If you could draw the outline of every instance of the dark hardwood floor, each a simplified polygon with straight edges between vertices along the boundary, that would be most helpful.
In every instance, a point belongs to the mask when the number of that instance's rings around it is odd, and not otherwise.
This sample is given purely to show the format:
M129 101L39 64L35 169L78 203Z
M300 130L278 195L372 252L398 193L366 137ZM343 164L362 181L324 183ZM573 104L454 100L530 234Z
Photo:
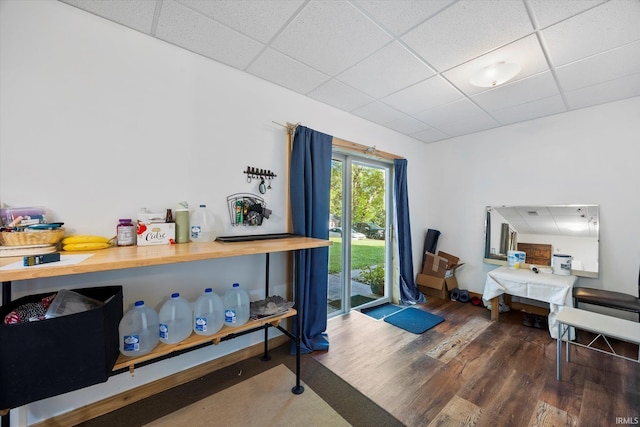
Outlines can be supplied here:
M514 311L501 314L499 322L491 322L489 309L430 297L428 303L420 307L445 318L445 322L420 335L413 334L355 311L347 315L330 319L328 323L330 351L313 353L315 358L408 426L612 426L637 422L640 415L640 364L594 351L573 346L571 363L563 362L562 382L556 380L556 341L550 337L548 330L527 327L522 324L523 313ZM633 358L638 357L638 346L616 341L613 348L620 354ZM595 335L578 331L577 342L588 343Z

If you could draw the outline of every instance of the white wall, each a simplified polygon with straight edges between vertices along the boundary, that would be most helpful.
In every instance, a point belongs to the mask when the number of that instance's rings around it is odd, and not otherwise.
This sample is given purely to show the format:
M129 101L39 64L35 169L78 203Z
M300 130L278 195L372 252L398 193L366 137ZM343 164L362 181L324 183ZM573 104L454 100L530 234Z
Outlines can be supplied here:
M460 287L482 293L486 273L496 266L483 264L485 206L522 205L600 204L600 238L599 275L597 279L579 278L578 286L608 289L638 295L638 270L640 263L640 199L639 195L640 175L640 96L625 100L539 119L429 145L425 165L426 181L436 184L425 186L426 204L420 208L424 212L425 226L442 231L438 248L458 256L466 263L456 274Z
M273 170L278 176L264 197L274 214L260 230L242 230L242 234L285 232L286 140L285 130L271 121L300 123L316 130L414 159L423 158L427 146L407 137L194 54L56 1L0 1L0 202L13 207L45 206L55 220L64 221L68 232L114 236L118 218L133 217L141 206L161 211L185 199L193 206L204 202L227 224L226 196L239 192L257 193L257 183L246 183L246 166ZM253 256L234 259L198 262L42 280L30 280L13 283L14 297L60 289L113 284L124 285L125 310L138 298L157 308L175 289L192 301L209 285L222 294L235 280L251 290L253 299L263 297L264 257ZM256 333L136 370L135 378L125 374L110 378L107 383L30 404L11 412L12 425L28 425L261 341L262 333ZM272 257L271 282L273 293L284 295L283 256ZM410 191L410 198L421 204L426 197L416 184ZM409 169L409 181L420 182L420 168ZM228 225L224 234L240 233Z

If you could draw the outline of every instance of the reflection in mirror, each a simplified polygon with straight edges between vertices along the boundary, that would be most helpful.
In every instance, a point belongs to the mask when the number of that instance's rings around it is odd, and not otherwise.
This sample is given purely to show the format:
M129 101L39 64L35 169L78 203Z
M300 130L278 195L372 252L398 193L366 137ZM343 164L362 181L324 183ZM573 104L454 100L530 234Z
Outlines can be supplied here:
M564 254L572 256L572 274L589 277L598 277L599 231L599 205L569 205L567 206L513 206L487 207L485 227L485 262L493 264L506 264L507 252L512 249L527 252L526 264L551 265L553 254Z

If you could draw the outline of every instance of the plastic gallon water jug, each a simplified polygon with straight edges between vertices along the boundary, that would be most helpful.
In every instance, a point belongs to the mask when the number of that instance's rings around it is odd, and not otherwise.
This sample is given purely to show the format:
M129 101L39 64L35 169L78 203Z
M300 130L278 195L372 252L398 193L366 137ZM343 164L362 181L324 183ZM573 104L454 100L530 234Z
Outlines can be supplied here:
M119 324L119 348L121 353L126 356L131 356L135 357L144 355L150 352L155 348L159 341L158 329L159 325L159 318L158 314L153 308L145 306L144 301L136 301L133 308L124 315Z
M228 290L223 299L224 307L224 324L231 327L237 327L243 325L248 321L250 312L250 306L249 295L245 290L241 289L239 283L234 283L232 289Z
M207 208L205 204L201 204L191 215L190 222L190 237L192 242L212 242L217 237L215 233L215 215Z
M185 299L180 297L179 293L173 293L170 299L163 304L159 313L159 338L161 342L168 344L174 344L180 342L189 337L192 331L192 310L189 302Z
M201 335L211 335L219 331L222 327L224 323L224 311L222 299L210 288L206 288L204 293L196 301L194 305L194 318L193 329L196 334Z

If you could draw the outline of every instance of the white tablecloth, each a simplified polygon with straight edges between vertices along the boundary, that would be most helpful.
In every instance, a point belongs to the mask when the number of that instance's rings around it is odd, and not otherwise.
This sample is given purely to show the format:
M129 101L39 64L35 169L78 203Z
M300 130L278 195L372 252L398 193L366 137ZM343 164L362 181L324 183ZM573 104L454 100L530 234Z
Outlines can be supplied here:
M578 277L571 275L557 275L545 273L535 273L527 269L510 269L506 267L500 267L487 273L483 295L483 299L486 305L493 298L505 293L510 295L528 298L549 303L550 307L550 312L548 320L550 334L553 338L557 338L557 324L556 317L560 306L568 306L573 307L572 289Z

